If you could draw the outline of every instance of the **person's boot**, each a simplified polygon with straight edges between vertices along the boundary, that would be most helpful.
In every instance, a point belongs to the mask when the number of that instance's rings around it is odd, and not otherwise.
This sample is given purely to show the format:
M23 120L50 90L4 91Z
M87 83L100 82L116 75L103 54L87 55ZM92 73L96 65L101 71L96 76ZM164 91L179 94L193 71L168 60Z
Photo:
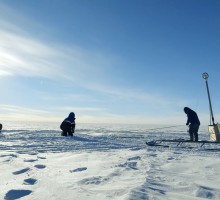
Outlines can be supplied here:
M67 136L67 133L63 131L62 130L61 136Z
M193 141L193 134L191 133L189 133L190 137L190 141Z
M195 138L196 143L198 140L198 133L196 133L194 134Z

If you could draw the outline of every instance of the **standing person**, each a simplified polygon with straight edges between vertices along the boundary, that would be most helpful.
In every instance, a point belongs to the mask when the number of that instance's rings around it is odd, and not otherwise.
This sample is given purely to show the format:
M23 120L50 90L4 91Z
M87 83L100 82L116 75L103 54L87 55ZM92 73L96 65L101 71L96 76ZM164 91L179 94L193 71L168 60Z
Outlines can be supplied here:
M187 115L187 121L186 125L189 125L189 129L190 141L198 141L198 132L200 124L200 122L196 112L187 107L184 107L184 111Z
M65 120L61 123L60 127L62 131L61 136L73 136L73 134L75 131L75 114L72 112L71 112L68 117L64 119Z
M2 124L0 122L0 134L2 129Z

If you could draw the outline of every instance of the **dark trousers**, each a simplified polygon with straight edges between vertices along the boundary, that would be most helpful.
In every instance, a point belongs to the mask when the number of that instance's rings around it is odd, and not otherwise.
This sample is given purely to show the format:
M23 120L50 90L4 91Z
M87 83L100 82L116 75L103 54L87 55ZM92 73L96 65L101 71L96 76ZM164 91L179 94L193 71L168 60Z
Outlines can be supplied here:
M198 134L199 126L201 125L197 124L191 124L190 123L189 128L190 141L198 141Z
M61 130L63 131L61 135L63 136L67 136L70 135L68 136L73 136L74 131L75 127L74 126L76 125L71 125L70 123L66 122L62 122L60 126Z

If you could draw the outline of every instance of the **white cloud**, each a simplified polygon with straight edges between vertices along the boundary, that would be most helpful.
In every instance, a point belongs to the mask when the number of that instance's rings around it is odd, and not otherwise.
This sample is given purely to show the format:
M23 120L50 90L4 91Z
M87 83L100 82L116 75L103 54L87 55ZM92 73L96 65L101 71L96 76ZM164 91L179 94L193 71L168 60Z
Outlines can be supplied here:
M51 113L51 112L39 109L34 109L20 106L12 105L6 105L2 104L1 106L0 104L0 115L1 121L57 121L58 119L58 117L54 117L53 113Z
M88 112L102 112L106 110L98 107L70 107L66 106L64 107L57 107L57 110L68 111L85 112L85 111Z
M38 109L37 108L33 109L31 108L13 105L6 105L2 104L0 107L0 115L1 123L8 121L30 121L51 122L55 122L59 123L73 110L76 114L76 119L77 123L104 123L127 124L154 124L161 125L165 124L174 125L185 125L186 121L186 115L182 112L174 112L170 111L169 115L161 114L158 116L157 114L153 115L146 114L128 115L113 114L108 112L107 110L94 107L59 107L51 108L50 110ZM209 113L200 113L199 116L202 126L209 126ZM219 119L219 116L217 114L216 119Z
M59 44L46 42L35 38L27 31L25 32L24 24L17 25L12 21L8 21L3 18L0 22L0 38L1 36L0 45L0 76L7 76L11 75L18 76L27 76L31 77L36 76L65 82L66 81L72 82L80 86L91 90L123 99L132 99L148 103L159 104L157 105L185 104L185 102L167 99L156 94L147 94L143 91L139 91L131 89L123 88L119 86L108 85L108 79L112 79L110 75L105 73L105 69L116 65L114 56L106 55L99 52L91 52L76 46L71 45L71 47ZM18 16L26 23L31 23ZM15 19L16 17L16 12L12 12Z
M35 76L52 77L58 69L61 70L61 66L60 68L52 61L51 57L56 55L56 52L44 45L39 42L35 41L30 38L25 38L21 36L14 34L8 33L4 31L0 30L0 35L1 39L0 44L0 63L1 69L9 74L13 75L26 76Z
M16 113L21 112L19 113L33 114L31 113L39 114L43 114L48 113L48 111L36 109L28 108L20 106L13 105L9 105L1 104L0 107L1 112L5 114L7 112L8 114L8 112L12 113Z
M5 76L17 76L42 77L62 82L74 83L82 87L102 94L109 95L110 98L118 99L119 100L134 101L134 103L150 104L150 106L158 107L167 106L182 106L188 104L184 100L172 99L171 100L158 94L148 94L145 92L140 90L129 88L124 88L120 86L109 83L107 79L115 78L105 72L110 68L120 67L115 56L109 55L105 55L104 52L93 52L79 47L72 44L66 45L53 42L44 41L37 37L37 33L33 34L28 30L25 27L31 23L37 30L38 25L17 15L16 11L11 11L9 8L3 13L8 16L12 14L14 19L19 18L18 23L8 18L1 14L0 27L0 77ZM140 117L142 121L151 121L152 119L141 116L124 116L108 114L108 102L105 110L95 107L76 107L72 108L68 107L64 107L58 113L36 109L32 109L15 106L2 105L4 109L0 109L4 112L0 115L3 119L6 115L11 119L13 118L20 119L44 119L43 116L48 120L58 120L54 115L61 116L65 112L73 109L78 112L81 112L82 114L79 120L101 121L126 122L130 123L140 121ZM91 115L84 115L87 111ZM72 98L77 98L80 100L80 96ZM49 94L46 98L50 99ZM91 112L95 112L92 116Z
M9 72L5 70L0 69L0 77L3 76L3 77L7 76L11 76L13 75Z
M24 121L46 121L44 122L54 121L58 122L64 119L62 118L66 116L70 113L69 112L73 111L78 115L76 119L80 122L84 122L82 121L87 115L83 114L86 113L96 113L94 114L100 113L104 113L104 110L99 108L93 107L60 107L50 108L50 110L45 110L41 108L35 108L35 109L22 106L11 105L1 104L0 107L0 119L3 121L19 121L17 120ZM90 115L91 122L98 122L93 115ZM97 114L101 116L103 115L101 114ZM102 117L98 118L101 119Z
M178 106L184 106L188 104L188 100L176 99L175 98L171 99L166 97L161 96L160 94L152 93L145 93L147 92L142 90L136 89L131 89L119 87L103 85L93 84L89 84L91 85L87 86L94 90L103 93L108 94L111 96L117 97L118 100L123 99L121 100L126 99L127 101L131 100L135 102L142 102L154 104L156 106L163 106L167 105Z
M35 38L29 36L28 34L24 35L6 30L4 30L1 26L0 31L0 63L1 71L0 75L3 76L13 75L16 76L25 76L34 77L32 76L44 77L50 79L62 81L68 81L73 82L86 88L89 84L89 82L97 82L105 76L104 71L105 67L109 65L110 62L111 61L104 56L96 52L90 52L76 46L68 47L63 45L57 44L46 43Z

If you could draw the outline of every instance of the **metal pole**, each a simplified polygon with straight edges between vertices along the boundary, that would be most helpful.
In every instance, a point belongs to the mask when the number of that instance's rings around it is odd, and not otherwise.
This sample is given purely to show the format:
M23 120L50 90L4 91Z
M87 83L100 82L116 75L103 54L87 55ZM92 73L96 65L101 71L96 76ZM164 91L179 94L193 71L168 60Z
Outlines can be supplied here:
M209 104L210 112L212 120L213 126L215 124L214 121L213 111L212 108L210 95L209 91L208 82L208 77L209 77L208 73L204 72L206 73L203 73L202 75L206 82L207 93L208 95Z

